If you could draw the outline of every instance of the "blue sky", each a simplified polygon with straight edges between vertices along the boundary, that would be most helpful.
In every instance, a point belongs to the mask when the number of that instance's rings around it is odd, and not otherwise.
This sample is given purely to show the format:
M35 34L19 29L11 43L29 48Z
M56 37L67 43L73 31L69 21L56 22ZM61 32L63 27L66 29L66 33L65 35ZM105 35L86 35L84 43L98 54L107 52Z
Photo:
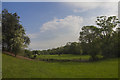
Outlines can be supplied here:
M6 9L10 12L14 13L15 11L20 17L20 19L21 23L24 27L28 36L29 36L31 40L31 45L30 43L29 49L45 49L57 47L65 45L68 42L78 41L79 35L80 30L82 26L87 25L92 25L96 24L94 22L97 16L105 15L108 16L113 15L117 15L117 2L106 3L90 2L77 2L79 3L71 2L72 3L66 2L3 2L2 5L2 9Z

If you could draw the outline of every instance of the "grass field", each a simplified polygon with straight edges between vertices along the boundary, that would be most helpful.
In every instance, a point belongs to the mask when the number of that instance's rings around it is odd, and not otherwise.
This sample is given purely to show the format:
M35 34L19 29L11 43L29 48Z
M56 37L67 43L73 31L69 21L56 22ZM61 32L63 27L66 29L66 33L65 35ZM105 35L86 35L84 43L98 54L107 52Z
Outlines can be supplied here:
M21 59L20 59L10 56L4 54L2 55L3 61L2 60L3 64L2 62L3 68L2 66L3 74L3 78L117 78L118 76L118 59L109 59L104 61L92 62L87 63L73 62L52 62L36 61L32 61Z
M88 55L81 55L83 56L78 55L68 54L61 54L63 55L58 56L60 55L38 55L37 58L46 59L65 59L69 60L76 59L86 59L87 60L91 57Z

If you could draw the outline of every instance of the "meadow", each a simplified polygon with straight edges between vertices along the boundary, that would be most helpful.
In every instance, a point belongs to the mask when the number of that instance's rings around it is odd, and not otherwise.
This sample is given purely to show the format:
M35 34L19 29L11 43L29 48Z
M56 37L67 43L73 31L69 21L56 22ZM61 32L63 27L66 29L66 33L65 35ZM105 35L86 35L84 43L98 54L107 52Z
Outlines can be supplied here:
M2 60L3 58L2 65L2 73L3 78L118 78L118 60L117 58L102 60L104 61L90 62L85 63L79 62L48 62L32 60L33 61L21 59L11 56L4 54L2 54ZM68 55L68 57L69 58L70 55ZM63 55L66 56L67 56L67 55ZM53 57L55 56L50 56ZM77 55L76 57L78 57Z
M4 5L1 14L2 22L0 21L2 25L2 38L3 36L2 42L0 41L2 45L2 49L3 53L7 52L10 55L2 54L2 74L3 78L118 78L118 56L120 60L120 46L118 45L120 41L120 28L118 27L120 22L116 15L110 15L105 16L104 10L111 14L111 4L109 8L102 5L98 4L98 7L89 9L88 5L92 4L88 4L83 7L83 2L81 6L77 7L73 5L79 5L77 4L66 6L69 4L55 3L48 3L44 6L45 3L35 4L34 2L34 6L30 7L33 3L24 3L24 7L23 4L15 3L14 7L13 4L5 3L6 8ZM74 10L80 10L80 14L73 11ZM18 14L22 11L26 11L24 13ZM96 16L96 20L91 18ZM94 20L95 24L91 25ZM25 8L29 6L30 9ZM106 11L110 9L110 12ZM26 16L26 13L30 15ZM63 14L57 14L61 12ZM94 12L98 11L97 14ZM86 10L82 12L81 10ZM19 17L22 16L22 19ZM29 35L25 33L31 34ZM32 17L30 16L35 15ZM23 20L24 22L20 21ZM45 55L38 55L43 54ZM44 17L44 19L41 18Z
M60 56L56 54L54 55L37 55L37 58L44 59L62 59L60 60L65 59L66 60L79 59L83 59L87 60L91 57L88 55L80 55L82 56L78 55L68 54L61 54Z

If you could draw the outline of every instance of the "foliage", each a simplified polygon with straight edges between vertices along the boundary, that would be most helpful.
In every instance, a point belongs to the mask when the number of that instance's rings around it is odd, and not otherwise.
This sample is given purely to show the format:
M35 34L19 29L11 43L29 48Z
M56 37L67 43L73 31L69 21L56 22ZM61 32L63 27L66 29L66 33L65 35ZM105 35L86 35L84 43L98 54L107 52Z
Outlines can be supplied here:
M113 29L118 27L118 23L120 23L116 17L117 16L109 16L111 17L102 16L100 17L97 17L97 21L96 22L99 27L100 31L100 33L99 33L102 43L101 49L102 53L102 54L105 58L109 57L118 56L115 52L117 50L115 50L118 46L116 44L118 41L118 34L115 33L117 32Z
M117 45L119 41L120 37L118 36L119 32L119 29L118 32L115 28L119 27L118 26L119 21L118 20L116 17L117 16L112 16L108 17L104 16L100 16L99 18L98 16L96 22L97 26L86 26L82 27L82 32L81 30L79 40L82 45L83 52L85 52L85 50L87 50L86 53L91 55L92 59L95 60L97 59L97 56L95 55L99 54L103 55L105 59L106 58L119 56L118 55L119 51L118 53L119 46Z
M80 43L74 42L69 42L64 46L59 47L46 50L40 50L42 51L38 50L34 50L32 51L37 53L35 54L42 55L44 54L45 55L49 54L52 55L58 54L60 56L62 54L77 54L81 55L82 51Z
M31 58L32 56L32 52L29 50L25 49L24 52L24 57L26 57Z
M16 56L20 51L21 50L28 46L30 42L30 40L28 36L26 36L25 31L23 27L20 23L20 19L19 21L20 17L16 14L18 13L13 13L13 14L8 12L5 8L2 12L2 42L3 40L2 44L3 50L10 51L8 52L13 52L15 55Z

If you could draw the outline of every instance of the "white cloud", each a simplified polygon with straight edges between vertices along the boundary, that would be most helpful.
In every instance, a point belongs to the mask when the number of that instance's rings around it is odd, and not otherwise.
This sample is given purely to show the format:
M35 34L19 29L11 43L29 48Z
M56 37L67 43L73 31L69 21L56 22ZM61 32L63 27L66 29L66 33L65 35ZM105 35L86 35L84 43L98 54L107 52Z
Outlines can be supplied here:
M43 25L40 29L41 33L42 32L50 30L51 31L63 29L73 31L74 29L74 31L78 30L79 26L83 21L83 19L79 16L68 16L63 19L59 19L55 18L55 19L44 24Z
M30 49L31 48L38 49L42 49L51 48L58 47L66 44L67 42L78 41L79 33L81 26L82 28L83 18L79 16L74 16L70 15L72 16L68 16L62 19L58 19L56 18L50 21L43 24L41 28L40 26L40 32L32 34L29 34L29 36L31 39Z
M103 11L102 13L101 11L102 15L106 15L104 14L109 15L117 15L118 13L118 3L116 2L73 2L71 3L63 3L66 5L72 8L70 9L73 9L73 12L78 13L84 12L90 10L98 9ZM99 14L100 12L98 10L98 12ZM97 13L97 12L96 12L96 13Z

